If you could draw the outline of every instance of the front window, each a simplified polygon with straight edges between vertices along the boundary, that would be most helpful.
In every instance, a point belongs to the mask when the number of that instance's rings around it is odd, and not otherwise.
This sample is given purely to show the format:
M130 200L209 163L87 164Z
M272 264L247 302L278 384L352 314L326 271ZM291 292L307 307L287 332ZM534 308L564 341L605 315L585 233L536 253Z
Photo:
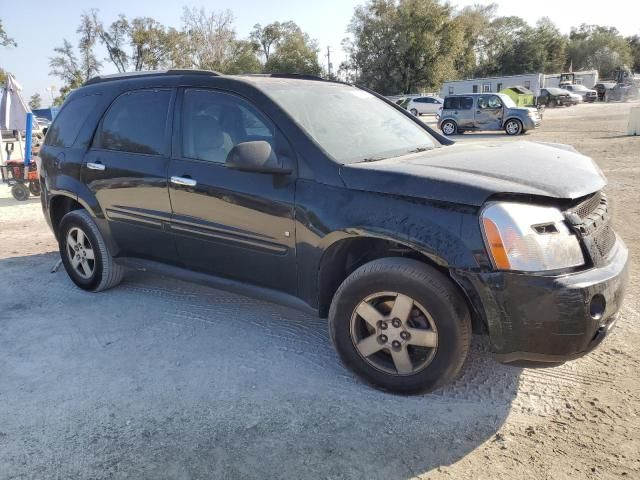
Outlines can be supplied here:
M256 82L260 88L277 102L322 149L336 161L343 164L376 160L403 155L415 151L434 148L437 144L428 132L409 118L373 95L355 87L341 84L325 82L272 79L263 79Z
M505 94L500 94L496 95L498 96L504 105L508 108L516 108L517 106L515 102L514 102L512 98Z

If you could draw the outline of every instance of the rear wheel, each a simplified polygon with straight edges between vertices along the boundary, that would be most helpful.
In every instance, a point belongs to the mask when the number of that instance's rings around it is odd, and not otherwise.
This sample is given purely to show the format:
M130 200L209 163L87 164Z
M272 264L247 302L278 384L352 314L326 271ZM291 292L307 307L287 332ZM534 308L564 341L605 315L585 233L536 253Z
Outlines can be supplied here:
M522 124L519 120L515 119L511 119L506 122L506 123L504 128L506 133L509 135L518 135L522 133L523 132L523 128Z
M443 133L444 134L448 136L450 135L454 135L457 131L457 126L455 122L451 120L445 120L441 125L441 129Z
M24 201L28 200L29 196L29 190L25 184L21 183L17 183L11 188L11 193L15 200L20 201Z
M32 195L36 196L40 196L41 192L41 188L40 183L39 181L33 181L29 183L29 190Z
M332 341L344 364L361 378L376 387L404 394L431 391L449 382L457 376L468 353L471 333L471 325L465 301L449 279L433 268L419 261L405 258L386 258L373 261L359 268L346 279L337 291L330 308L329 323Z
M85 290L96 292L108 289L116 285L122 280L124 273L124 267L116 263L109 252L102 236L97 226L88 212L84 210L75 210L66 214L61 220L58 232L59 248L62 261L69 276L76 285Z

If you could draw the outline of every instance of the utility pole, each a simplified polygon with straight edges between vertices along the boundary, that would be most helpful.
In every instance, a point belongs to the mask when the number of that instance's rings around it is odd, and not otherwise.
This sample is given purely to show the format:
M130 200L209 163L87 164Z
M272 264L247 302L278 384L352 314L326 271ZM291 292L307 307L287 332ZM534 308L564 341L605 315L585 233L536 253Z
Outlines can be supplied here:
M326 53L328 68L328 75L330 79L332 75L332 66L330 57L331 51L331 47L329 46L327 46L327 55Z

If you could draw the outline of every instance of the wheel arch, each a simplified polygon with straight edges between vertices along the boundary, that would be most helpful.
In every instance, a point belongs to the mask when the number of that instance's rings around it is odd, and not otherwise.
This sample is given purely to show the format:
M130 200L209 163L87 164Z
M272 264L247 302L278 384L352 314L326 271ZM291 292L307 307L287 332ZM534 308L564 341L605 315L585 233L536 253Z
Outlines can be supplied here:
M357 235L333 235L333 241L327 243L319 262L317 273L317 308L320 318L326 318L333 298L340 284L354 271L361 266L376 259L394 257L416 259L434 268L444 274L461 293L466 302L468 310L472 313L472 323L475 331L481 332L485 330L484 322L480 316L476 314L468 294L455 279L451 274L449 264L446 259L408 241L391 236L374 232L361 232Z

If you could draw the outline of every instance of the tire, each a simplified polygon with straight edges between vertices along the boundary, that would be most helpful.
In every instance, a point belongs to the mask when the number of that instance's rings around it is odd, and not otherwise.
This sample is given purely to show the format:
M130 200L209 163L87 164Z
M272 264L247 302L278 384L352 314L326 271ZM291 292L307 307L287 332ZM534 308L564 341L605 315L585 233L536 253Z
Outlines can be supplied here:
M18 201L24 201L28 200L29 196L29 190L25 184L21 183L16 183L11 189L11 193L14 199Z
M453 120L446 120L441 124L440 128L444 135L448 136L456 134L458 130L457 125Z
M29 183L29 192L34 196L40 196L41 194L41 187L39 181L33 181Z
M402 394L413 394L432 391L451 381L459 374L468 353L471 336L471 322L465 299L449 279L434 268L416 260L404 258L383 258L363 265L351 274L339 287L333 299L329 314L329 328L332 341L344 365L362 379L376 388ZM400 329L394 322L399 318L392 319L395 304L410 299L410 309L405 308L407 321L400 322ZM386 315L378 322L373 323L358 314L365 306L364 312L380 314L378 308L387 309ZM368 344L375 350L368 354L361 353L364 338L369 339ZM398 363L394 354L410 359L401 372L402 363ZM420 345L423 339L429 339L430 347L418 347L411 344ZM381 299L372 310L367 310L373 303ZM409 338L399 337L404 333ZM416 322L422 322L422 329ZM381 332L388 332L387 338Z
M413 115L417 117L419 116L418 113L419 112L415 109L411 109L410 112Z
M505 124L504 129L507 135L518 135L523 133L523 126L521 121L516 119L509 119Z
M75 210L68 213L62 218L58 231L59 250L64 267L73 282L80 288L88 291L97 292L109 289L117 285L123 278L126 269L114 261L95 222L86 210ZM85 257L81 263L74 267L71 256L81 256L84 252ZM72 242L78 246L77 250L73 248Z

